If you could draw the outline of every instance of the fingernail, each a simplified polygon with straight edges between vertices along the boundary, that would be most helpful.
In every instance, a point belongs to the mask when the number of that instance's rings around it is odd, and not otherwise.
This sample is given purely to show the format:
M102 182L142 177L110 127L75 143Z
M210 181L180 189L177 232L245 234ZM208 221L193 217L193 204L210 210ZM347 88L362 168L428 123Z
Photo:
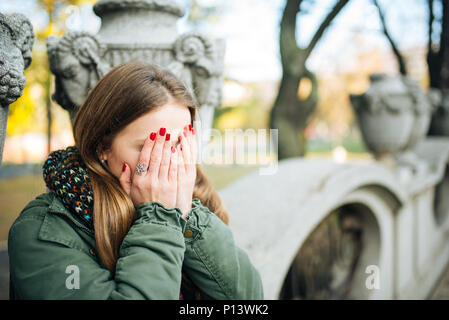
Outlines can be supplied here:
M165 135L166 129L167 128L160 128L159 134L162 136Z
M193 127L191 131L192 131L192 134L195 134L195 129Z
M124 172L126 169L126 163L124 163L122 168L122 172Z
M182 152L182 145L180 145L180 148Z
M175 151L175 149L173 145L171 148L172 153L176 152Z
M188 126L190 131L192 131L192 125L190 123Z
M156 132L152 132L150 135L150 138L153 142L155 140L156 136Z
M183 132L183 133L186 138L187 136L186 131Z
M166 139L164 140L169 141L170 139L170 133L167 133L166 135Z

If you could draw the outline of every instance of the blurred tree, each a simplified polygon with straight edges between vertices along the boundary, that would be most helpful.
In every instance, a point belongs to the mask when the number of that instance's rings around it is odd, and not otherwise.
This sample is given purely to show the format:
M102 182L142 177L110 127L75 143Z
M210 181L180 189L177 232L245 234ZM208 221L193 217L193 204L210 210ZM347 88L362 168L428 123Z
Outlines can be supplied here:
M296 40L296 35L298 15L301 9L301 5L305 3L311 6L315 1L287 0L283 13L280 25L280 34L279 38L281 62L283 72L278 93L270 113L270 128L279 129L278 142L278 155L279 159L291 157L304 156L306 145L305 130L307 123L309 117L315 109L318 99L318 94L317 90L318 84L316 77L305 65L306 61L320 39L333 20L350 0L338 0L334 6L322 22L313 36L307 47L303 48L299 47Z

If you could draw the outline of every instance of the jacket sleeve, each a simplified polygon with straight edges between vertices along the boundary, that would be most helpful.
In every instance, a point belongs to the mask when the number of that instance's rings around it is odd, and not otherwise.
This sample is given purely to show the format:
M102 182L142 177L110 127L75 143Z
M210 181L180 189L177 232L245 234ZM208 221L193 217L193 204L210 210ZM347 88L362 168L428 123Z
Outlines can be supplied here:
M14 224L10 230L8 243L9 251L11 280L14 285L15 296L19 299L134 299L179 299L181 280L181 271L185 248L182 232L185 222L179 209L167 209L159 202L148 202L136 207L136 219L122 242L114 276L87 253L72 245L67 245L38 239L40 224L32 214ZM78 268L79 286L74 285L70 277L74 268ZM41 210L44 215L47 208L35 207L28 210Z
M188 275L201 291L213 299L245 300L254 299L263 299L263 287L259 273L252 264L247 254L235 244L231 229L196 198L194 198L191 211L189 212L184 234L186 247L184 259L184 267Z

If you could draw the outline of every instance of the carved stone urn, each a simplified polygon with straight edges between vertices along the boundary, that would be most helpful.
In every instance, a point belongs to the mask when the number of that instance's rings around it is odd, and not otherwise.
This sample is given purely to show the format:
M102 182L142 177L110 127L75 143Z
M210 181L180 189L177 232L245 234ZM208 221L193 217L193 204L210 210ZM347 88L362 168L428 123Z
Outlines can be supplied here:
M411 150L426 134L430 124L430 119L438 99L433 92L427 94L421 90L416 82L404 76L395 77L384 74L375 74L370 76L371 84L368 90L363 95L350 95L350 99L353 105L366 146L374 155L378 159L387 156L392 156L398 163L410 165L415 168L419 162Z
M199 120L203 129L211 129L214 111L221 104L222 78L224 54L224 40L212 40L200 33L192 32L178 35L175 21L184 15L184 9L174 0L100 0L94 6L94 11L102 20L101 28L96 35L85 32L69 32L62 37L50 36L47 41L47 49L50 61L50 69L55 74L56 88L53 97L62 107L68 111L72 120L78 108L83 102L91 88L112 68L122 63L133 60L159 64L169 69L185 82L194 94L199 104Z

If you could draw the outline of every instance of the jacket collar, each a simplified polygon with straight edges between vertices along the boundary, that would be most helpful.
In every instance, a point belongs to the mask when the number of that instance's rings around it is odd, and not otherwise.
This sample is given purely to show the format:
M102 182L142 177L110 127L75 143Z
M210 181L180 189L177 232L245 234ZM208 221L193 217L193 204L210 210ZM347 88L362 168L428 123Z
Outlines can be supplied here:
M49 192L49 193L53 199L50 204L49 207L48 211L51 212L66 214L69 214L68 210L66 208L58 199L53 193Z
M85 225L81 224L73 215L55 195L51 192L48 193L52 199L50 204L48 208L48 212L50 213L54 213L62 215L66 217L78 227L81 229L85 230L87 232L92 235L93 231L85 226Z

